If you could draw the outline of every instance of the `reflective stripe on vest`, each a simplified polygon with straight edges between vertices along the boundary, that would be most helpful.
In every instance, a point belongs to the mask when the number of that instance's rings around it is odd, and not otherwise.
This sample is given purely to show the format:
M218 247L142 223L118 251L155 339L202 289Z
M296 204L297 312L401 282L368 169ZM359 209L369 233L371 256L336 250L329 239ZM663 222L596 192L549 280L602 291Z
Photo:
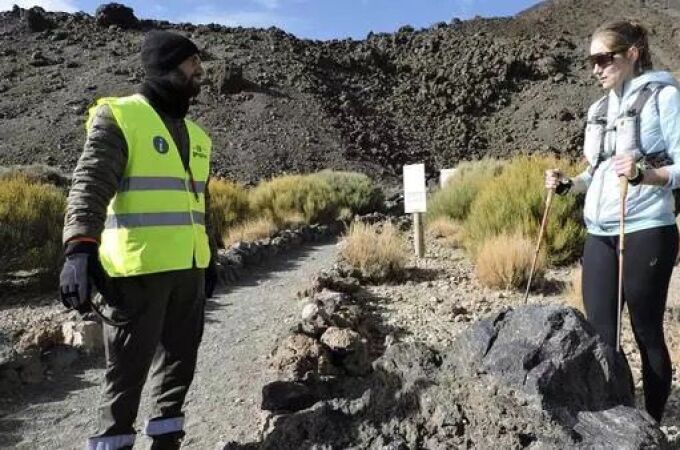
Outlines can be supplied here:
M188 188L191 189L191 186L186 187L186 180L182 178L170 177L127 177L122 180L117 192L140 191L169 190L180 191L184 191ZM197 194L204 194L206 183L197 181L194 183Z
M128 151L126 168L116 194L109 204L99 252L102 265L110 277L123 277L208 266L210 254L205 226L205 192L209 171L211 142L207 134L191 121L185 121L189 138L190 153L189 170L185 168L173 139L161 118L142 96L134 95L129 97L100 99L97 103L108 105L126 140ZM90 112L89 126L94 115L94 107Z
M173 212L169 213L142 213L124 214L108 215L105 224L105 228L115 229L116 228L130 228L160 226L168 226L191 225L196 224L205 225L205 214L197 212Z

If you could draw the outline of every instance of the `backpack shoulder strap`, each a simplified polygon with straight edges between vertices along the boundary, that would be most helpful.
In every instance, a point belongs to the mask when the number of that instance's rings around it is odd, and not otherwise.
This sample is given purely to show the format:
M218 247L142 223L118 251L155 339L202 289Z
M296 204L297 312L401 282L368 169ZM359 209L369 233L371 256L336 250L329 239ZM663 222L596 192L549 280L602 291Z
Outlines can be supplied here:
M648 83L641 89L635 101L628 110L627 113L630 116L639 116L641 112L648 100L662 89L667 84L661 83Z
M589 123L606 123L607 119L609 99L608 93L596 101L593 105L592 116L587 119Z

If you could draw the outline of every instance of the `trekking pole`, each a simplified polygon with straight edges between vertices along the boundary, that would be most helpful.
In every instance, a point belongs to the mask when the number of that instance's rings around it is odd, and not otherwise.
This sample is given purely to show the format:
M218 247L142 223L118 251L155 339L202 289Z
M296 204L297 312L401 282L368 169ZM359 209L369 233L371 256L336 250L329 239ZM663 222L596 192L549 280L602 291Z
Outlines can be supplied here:
M540 247L547 223L548 214L551 207L552 202L555 191L554 189L549 189L548 191L545 208L539 232L538 238L534 255L530 271L525 294L524 300L524 304L526 304L528 299L529 294L533 277L537 262L540 251Z
M626 200L628 188L628 179L624 176L620 176L619 179L620 203L619 246L619 262L617 306L617 325L616 348L616 352L620 353L621 329L622 314L623 292L624 257L625 241L625 218Z

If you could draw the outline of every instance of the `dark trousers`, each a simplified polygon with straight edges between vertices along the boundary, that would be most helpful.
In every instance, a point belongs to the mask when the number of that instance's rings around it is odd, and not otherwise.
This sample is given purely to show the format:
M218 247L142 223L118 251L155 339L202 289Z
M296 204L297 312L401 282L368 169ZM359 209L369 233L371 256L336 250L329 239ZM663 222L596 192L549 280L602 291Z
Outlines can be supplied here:
M204 271L200 268L140 276L113 279L111 292L116 304L105 308L106 314L117 321L131 321L127 325L119 327L104 324L104 335L106 358L105 384L100 410L100 436L135 434L133 425L138 411L142 390L150 369L151 394L153 403L152 419L183 418L182 406L194 375L198 348L203 334L205 297L204 290Z
M640 351L646 409L657 421L661 420L666 402L670 393L672 378L671 362L665 341L663 323L668 287L678 249L678 229L674 225L633 232L625 236L623 299L628 308L635 339ZM584 304L588 320L605 342L613 347L616 342L618 284L618 236L602 236L588 235L584 249L582 286Z

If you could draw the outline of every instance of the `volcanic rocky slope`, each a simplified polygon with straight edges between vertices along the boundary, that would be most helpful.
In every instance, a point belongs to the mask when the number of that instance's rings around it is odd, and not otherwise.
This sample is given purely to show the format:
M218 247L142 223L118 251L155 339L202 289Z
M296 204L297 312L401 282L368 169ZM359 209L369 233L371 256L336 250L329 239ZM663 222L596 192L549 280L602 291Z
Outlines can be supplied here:
M544 3L514 18L442 22L420 31L406 26L394 33L369 34L365 40L312 41L299 39L276 28L264 30L181 24L136 19L121 8L108 8L97 18L82 13L70 14L18 9L0 13L0 165L39 163L73 169L84 139L86 110L97 97L134 93L143 76L138 54L143 33L153 28L166 28L185 33L201 46L209 79L191 114L209 130L214 139L216 173L249 182L284 172L302 172L325 168L361 170L388 179L399 175L403 163L426 161L430 172L464 159L474 159L485 155L504 156L520 152L549 152L578 156L585 108L600 95L584 62L589 34L603 19L624 16L638 17L651 28L655 63L662 68L679 67L680 28L673 11L631 0L590 1L582 0L555 0Z

